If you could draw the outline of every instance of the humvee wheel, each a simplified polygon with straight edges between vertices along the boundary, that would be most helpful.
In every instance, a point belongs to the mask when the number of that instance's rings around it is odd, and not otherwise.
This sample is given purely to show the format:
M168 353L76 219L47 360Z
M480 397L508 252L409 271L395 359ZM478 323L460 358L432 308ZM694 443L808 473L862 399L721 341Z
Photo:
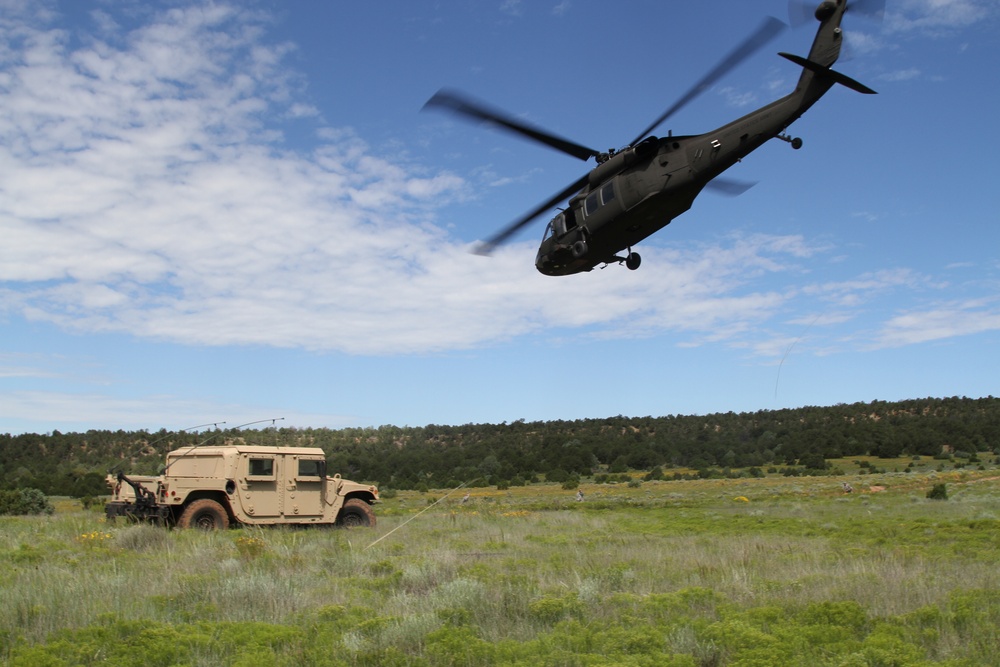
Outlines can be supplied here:
M192 502L186 507L178 520L178 528L195 528L205 530L226 530L229 525L229 518L224 508L216 501L209 499L201 499Z
M346 501L338 516L336 525L349 528L358 527L374 527L376 523L376 519L374 513L368 503L360 499L354 498Z

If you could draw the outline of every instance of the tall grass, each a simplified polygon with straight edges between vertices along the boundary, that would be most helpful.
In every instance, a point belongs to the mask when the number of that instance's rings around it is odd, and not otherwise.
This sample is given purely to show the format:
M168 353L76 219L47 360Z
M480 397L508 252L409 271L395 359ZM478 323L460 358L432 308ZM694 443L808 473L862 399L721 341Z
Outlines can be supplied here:
M402 525L443 495L402 492L382 506L377 530L243 529L212 533L104 523L99 514L61 506L53 517L0 518L0 660L16 665L68 665L123 661L146 664L513 665L927 665L997 665L1000 621L1000 483L993 472L931 473L851 477L857 492L846 496L831 478L782 478L649 482L637 487L584 484L585 503L557 485L538 485L502 491L478 489L466 505L450 498ZM926 499L926 490L936 483L948 484L948 501ZM869 494L867 482L888 488Z

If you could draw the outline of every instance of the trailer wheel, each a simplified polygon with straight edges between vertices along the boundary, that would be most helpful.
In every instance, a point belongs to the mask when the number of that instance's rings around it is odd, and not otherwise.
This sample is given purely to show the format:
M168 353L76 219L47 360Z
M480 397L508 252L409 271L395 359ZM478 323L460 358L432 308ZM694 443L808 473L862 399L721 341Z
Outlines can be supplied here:
M367 502L356 498L353 498L346 501L338 516L336 525L349 528L358 527L374 527L376 523L376 518L373 511Z
M177 522L179 528L195 528L205 530L226 530L229 526L229 518L224 508L216 501L209 499L200 499L192 502L185 508Z

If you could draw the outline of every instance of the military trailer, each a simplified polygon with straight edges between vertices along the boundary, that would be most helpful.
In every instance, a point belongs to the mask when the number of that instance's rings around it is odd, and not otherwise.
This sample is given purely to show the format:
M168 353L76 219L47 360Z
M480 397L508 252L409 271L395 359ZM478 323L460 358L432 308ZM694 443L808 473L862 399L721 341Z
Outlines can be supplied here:
M113 491L111 501L105 505L108 521L121 517L137 521L149 521L186 528L225 529L232 524L265 525L285 524L304 525L375 526L376 519L371 506L379 501L378 488L342 479L339 474L329 477L324 452L321 448L231 445L187 448L168 453L164 470L157 476L108 475L107 480Z

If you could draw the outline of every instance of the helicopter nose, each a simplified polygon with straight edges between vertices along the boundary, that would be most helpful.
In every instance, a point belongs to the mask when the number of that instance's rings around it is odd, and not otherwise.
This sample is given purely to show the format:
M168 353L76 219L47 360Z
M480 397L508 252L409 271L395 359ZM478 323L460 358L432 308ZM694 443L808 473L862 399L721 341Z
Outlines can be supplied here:
M539 254L536 258L535 264L538 271L544 275L550 276L555 275L553 262L549 260L549 256L546 254Z

